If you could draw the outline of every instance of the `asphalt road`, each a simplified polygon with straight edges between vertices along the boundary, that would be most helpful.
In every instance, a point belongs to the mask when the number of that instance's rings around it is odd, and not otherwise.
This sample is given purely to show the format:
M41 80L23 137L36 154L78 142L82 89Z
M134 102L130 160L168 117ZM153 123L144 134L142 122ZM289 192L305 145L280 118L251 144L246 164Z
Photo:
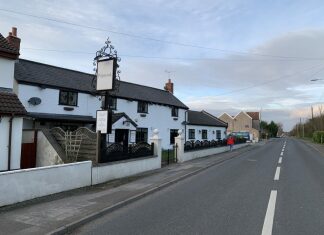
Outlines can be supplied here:
M288 234L294 235L301 234L324 234L324 158L319 152L300 141L292 139L277 139L243 154L239 157L229 160L142 199L79 228L73 234L211 234L245 234L249 235Z

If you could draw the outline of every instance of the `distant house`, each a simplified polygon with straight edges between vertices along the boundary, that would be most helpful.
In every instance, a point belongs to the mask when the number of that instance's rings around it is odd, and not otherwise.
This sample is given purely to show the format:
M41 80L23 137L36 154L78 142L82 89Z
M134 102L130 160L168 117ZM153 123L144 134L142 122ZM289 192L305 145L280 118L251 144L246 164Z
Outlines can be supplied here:
M200 141L209 140L207 141L216 140L220 140L226 138L226 131L228 124L223 121L209 113L205 111L196 111L188 110L187 115L187 119L185 123L185 137L186 141L194 141L198 140Z
M250 137L250 139L258 141L259 137L259 133L260 127L259 129L260 121L260 116L259 112L248 112L240 111L236 116L232 116L226 113L224 113L218 117L220 119L228 124L227 134L236 133L249 133Z
M234 130L234 120L232 116L227 113L223 113L223 114L219 116L219 119L228 124L227 131L227 133L232 133Z
M85 126L95 129L95 123L96 111L101 109L102 98L97 95L94 89L93 82L94 75L27 60L20 59L16 64L15 69L15 79L17 83L17 89L19 98L25 106L31 119L24 119L24 129L47 127L48 128L59 126L65 129L73 130L81 126ZM109 142L119 142L126 139L129 143L140 142L148 142L155 128L159 130L159 134L163 140L163 148L169 148L173 142L173 138L179 129L183 129L183 122L185 118L185 112L189 108L173 95L173 84L170 80L166 85L166 90L159 89L123 81L117 81L117 90L110 94L109 105L117 116L112 120L118 120L119 114L123 113L124 120L113 125L113 130L108 139Z
M260 131L260 112L246 112L252 119L252 128L256 129L256 130Z
M20 169L21 165L21 157L22 135L23 116L26 116L26 110L16 95L13 91L14 85L14 65L19 56L19 52L20 40L17 36L17 31L14 27L7 38L5 38L0 34L0 148L1 152L0 157L0 171L5 171L9 170Z

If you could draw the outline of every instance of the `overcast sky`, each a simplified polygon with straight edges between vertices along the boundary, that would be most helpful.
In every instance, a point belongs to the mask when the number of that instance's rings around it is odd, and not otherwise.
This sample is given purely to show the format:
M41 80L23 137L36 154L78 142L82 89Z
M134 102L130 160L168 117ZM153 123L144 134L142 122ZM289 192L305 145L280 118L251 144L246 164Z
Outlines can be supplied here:
M318 106L324 99L324 81L310 82L313 78L324 78L324 2L308 0L277 1L217 0L185 1L181 0L139 0L135 1L123 0L97 1L70 0L58 1L32 0L26 1L0 0L0 31L5 37L12 26L18 27L18 36L22 39L21 48L21 58L32 60L91 73L93 69L92 61L96 51L102 47L108 36L121 57L121 80L162 88L170 75L175 85L175 95L193 110L206 110L218 116L225 111L235 116L240 110L251 111L262 111L262 120L282 122L285 130L289 130L300 118L305 119L310 117L310 106L314 106L316 111ZM72 24L59 23L67 22Z

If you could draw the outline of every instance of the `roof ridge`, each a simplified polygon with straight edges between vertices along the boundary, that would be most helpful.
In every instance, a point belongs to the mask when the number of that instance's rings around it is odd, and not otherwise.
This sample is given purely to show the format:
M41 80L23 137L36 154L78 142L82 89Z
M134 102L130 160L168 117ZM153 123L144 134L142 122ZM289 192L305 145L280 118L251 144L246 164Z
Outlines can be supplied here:
M120 82L127 83L135 85L149 88L159 90L165 92L167 92L173 95L173 94L163 89L158 88L145 85L134 83L126 81L123 81L119 80Z
M94 74L92 74L76 70L63 67L60 67L58 66L45 63L34 61L26 59L24 59L20 58L18 59L26 62L30 62L36 64L48 66L55 68L66 70L73 72L81 73L84 74L92 76L94 76Z
M204 110L200 111L207 115L216 120L221 122L225 124L229 124L225 122L215 116L208 112Z
M44 63L36 61L29 60L27 59L20 58L18 59L26 62L30 62L36 64L48 66L55 68L62 69L70 71L84 74L92 76L94 76L94 74L89 73L80 71L73 69L62 67L56 66L58 65L53 65L46 63ZM139 84L131 82L126 81L118 80L119 82L126 83L138 86L147 87L152 89L156 89L160 91L167 92L166 90L150 86ZM172 92L171 94L173 95Z

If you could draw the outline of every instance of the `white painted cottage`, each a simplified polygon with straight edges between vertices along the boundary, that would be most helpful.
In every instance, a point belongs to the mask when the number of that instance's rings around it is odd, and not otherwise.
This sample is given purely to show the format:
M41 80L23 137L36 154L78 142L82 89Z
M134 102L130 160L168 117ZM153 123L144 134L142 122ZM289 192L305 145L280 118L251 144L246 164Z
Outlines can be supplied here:
M20 59L16 64L15 71L16 88L19 98L27 109L30 119L24 119L23 125L25 129L30 129L44 127L49 128L59 126L68 129L75 129L80 126L86 126L95 129L95 122L96 110L100 110L101 104L101 97L97 96L92 85L94 75L27 60ZM173 85L169 79L165 90L122 81L117 82L117 90L111 94L110 107L114 111L113 120L113 132L109 136L109 142L118 142L127 137L129 143L136 142L148 142L150 137L154 129L158 129L163 140L163 148L170 148L179 129L184 129L185 113L189 108L173 95Z
M23 117L27 112L19 100L17 96L13 91L14 85L14 65L19 56L19 52L20 40L17 36L17 29L13 28L6 39L0 33L0 171L12 170L21 168L21 157L22 135L22 131Z
M205 111L196 111L188 110L187 112L185 126L185 141L195 141L197 140L202 141L209 140L207 141L216 140L222 140L226 138L226 134L227 124L218 118L209 113Z

